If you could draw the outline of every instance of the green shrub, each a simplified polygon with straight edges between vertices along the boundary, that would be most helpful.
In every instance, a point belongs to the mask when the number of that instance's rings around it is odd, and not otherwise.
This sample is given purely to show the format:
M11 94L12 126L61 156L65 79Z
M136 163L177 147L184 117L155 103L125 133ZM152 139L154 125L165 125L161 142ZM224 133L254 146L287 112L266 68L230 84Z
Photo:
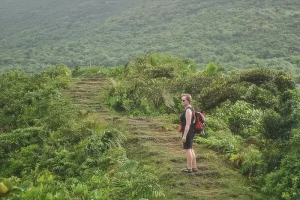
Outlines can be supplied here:
M108 130L101 133L96 133L91 136L86 143L86 146L85 151L87 155L98 155L106 151L111 148L116 147L120 147L123 139L121 133L116 130Z
M283 91L295 89L296 84L295 83L295 82L290 74L284 73L282 72L278 74L275 79L275 83L278 89L278 90Z
M231 104L228 100L223 106L217 109L216 110L216 117L223 120L226 124L227 123L229 128L233 134L239 135L243 137L243 138L247 138L251 136L257 136L261 134L263 130L262 125L262 121L261 117L263 112L259 109L255 109L253 105L244 101L237 101L233 104Z
M267 82L271 81L274 79L275 71L269 70L271 69L259 68L261 69L249 70L247 72L241 73L240 77L240 81L244 81L252 83L256 85L260 85Z
M280 147L274 145L272 146L276 146L272 149L276 149L279 151L276 155L280 155L282 159L280 159L275 168L274 166L271 172L265 176L265 185L262 189L266 194L274 199L296 200L300 198L300 191L299 189L300 183L299 179L300 171L299 161L300 157L299 158L300 153L299 149L300 137L300 130L295 128L292 132L292 136L290 140L282 144L285 148Z
M207 147L217 151L221 153L228 154L235 153L239 151L243 143L243 139L239 136L228 136L220 138L214 137L215 136L211 136L207 138L198 137L194 140L198 143L203 144Z
M3 167L1 171L1 175L5 177L16 176L20 177L23 176L30 174L32 169L34 169L36 165L39 161L41 153L41 148L38 144L33 144L25 147L21 147L21 149L17 151L13 151L6 155L9 155L9 157L5 163L6 163Z
M164 197L164 194L158 184L158 178L152 174L148 172L141 170L132 170L134 171L119 172L112 178L111 183L111 188L110 197L113 199L133 199L131 200L138 199L142 199L157 198Z
M250 145L241 152L241 156L242 160L241 170L243 174L247 174L249 179L250 179L254 176L258 176L261 171L259 171L263 164L262 154L254 145Z
M7 155L11 152L19 151L22 147L24 147L35 144L42 144L43 142L43 138L47 137L48 134L43 127L30 127L28 128L17 129L9 133L4 133L0 134L0 159L8 158L7 157Z
M299 159L300 159L299 154L289 154L284 158L283 158L281 162L280 169L277 170L266 175L265 185L262 189L267 195L274 198L275 199L296 200L300 198L300 192L299 188L300 184L300 180L299 179L300 173L299 168L300 170Z

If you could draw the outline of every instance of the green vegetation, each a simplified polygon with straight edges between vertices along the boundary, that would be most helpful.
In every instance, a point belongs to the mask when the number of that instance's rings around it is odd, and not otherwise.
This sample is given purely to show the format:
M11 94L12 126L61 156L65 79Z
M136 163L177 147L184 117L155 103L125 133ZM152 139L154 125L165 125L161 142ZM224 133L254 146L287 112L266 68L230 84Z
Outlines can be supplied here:
M299 164L300 110L299 104L300 64L300 37L299 33L300 2L295 0L279 1L225 1L167 0L163 1L111 0L66 0L62 3L49 1L5 0L0 5L0 160L0 198L5 200L34 199L60 200L65 199L152 199L253 199L296 200L300 198ZM176 130L182 108L179 96L182 92L192 94L194 106L206 114L205 135L197 135L195 147L200 171L192 174L178 173L185 162L181 153L180 137Z
M70 67L81 66L114 66L119 65L151 52L166 52L178 56L195 60L199 68L204 69L209 62L213 62L217 65L231 71L242 68L257 67L275 68L299 74L299 48L300 44L299 25L299 13L300 5L298 0L276 1L265 0L257 2L253 0L231 1L225 1L218 0L213 2L189 0L149 1L128 0L120 1L88 0L84 2L65 0L63 4L46 1L34 2L27 0L13 0L2 2L0 16L1 29L0 34L0 63L1 71L6 71L12 69L20 69L29 72L40 71L49 66L62 63Z
M57 66L43 72L31 75L16 71L1 74L0 85L5 90L1 93L0 102L1 107L0 158L0 194L5 199L118 199L122 198L133 199L161 197L163 193L157 182L157 176L146 169L137 162L127 158L125 150L122 146L125 136L112 125L100 123L96 125L89 120L85 120L85 115L69 100L61 97L61 90L71 84L71 71L65 66Z
M168 199L188 198L193 199L211 199L213 193L216 199L232 198L253 199L264 199L265 195L272 199L298 199L300 194L298 190L300 169L298 165L299 153L299 94L292 76L288 73L263 68L226 73L214 63L210 63L204 71L197 71L195 63L189 60L155 53L136 58L125 66L111 68L99 67L76 68L72 71L62 64L36 74L28 74L17 71L1 73L0 86L4 89L0 97L1 112L0 153L0 194L6 199ZM178 123L178 116L183 109L178 98L182 92L190 92L193 97L193 105L202 110L206 115L206 135L196 137L200 154L199 160L202 170L213 170L186 177L180 172L180 165L184 165L184 158L180 158L176 149L178 135L175 131ZM68 99L73 97L73 103ZM193 187L187 186L194 183Z

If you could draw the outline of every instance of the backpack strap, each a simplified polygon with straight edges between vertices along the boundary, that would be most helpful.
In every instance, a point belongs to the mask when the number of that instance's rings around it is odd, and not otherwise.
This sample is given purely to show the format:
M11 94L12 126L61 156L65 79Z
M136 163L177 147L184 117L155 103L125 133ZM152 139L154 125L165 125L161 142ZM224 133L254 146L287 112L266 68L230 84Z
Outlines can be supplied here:
M196 120L195 111L193 107L187 107L186 110L188 109L192 109L191 110L193 114L194 119L192 123L190 124L195 124Z

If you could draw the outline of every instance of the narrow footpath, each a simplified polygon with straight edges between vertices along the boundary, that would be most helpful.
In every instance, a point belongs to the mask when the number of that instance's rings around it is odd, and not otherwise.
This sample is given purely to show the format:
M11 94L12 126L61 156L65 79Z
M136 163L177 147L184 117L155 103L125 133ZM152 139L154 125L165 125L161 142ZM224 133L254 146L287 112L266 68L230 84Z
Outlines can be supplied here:
M199 172L191 173L185 173L180 170L185 167L186 162L185 158L185 154L182 148L180 133L176 132L176 125L172 123L162 116L153 118L151 117L130 117L118 116L114 113L110 112L103 104L101 100L101 96L109 84L107 79L99 77L90 78L74 79L74 83L71 88L65 91L65 95L73 100L73 103L87 110L99 119L108 122L115 120L125 125L128 136L125 145L128 158L138 161L142 165L147 165L156 169L160 180L160 184L164 189L166 196L164 199L171 200L190 200L194 199L201 200L244 200L253 199L245 180L237 171L224 162L217 153L198 144L194 147L197 157Z

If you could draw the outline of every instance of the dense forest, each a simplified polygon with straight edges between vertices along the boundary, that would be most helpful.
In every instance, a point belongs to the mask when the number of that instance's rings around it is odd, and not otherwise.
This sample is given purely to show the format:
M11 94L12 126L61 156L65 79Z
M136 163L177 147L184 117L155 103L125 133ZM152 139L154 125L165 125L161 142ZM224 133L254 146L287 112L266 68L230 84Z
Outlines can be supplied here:
M163 1L139 1L135 0L115 1L102 1L88 0L83 2L76 0L55 1L11 0L3 0L0 6L0 22L1 26L0 35L0 61L1 71L12 69L19 69L29 72L33 72L41 70L49 65L64 64L70 67L81 66L114 66L123 64L137 57L152 52L166 52L178 56L194 60L202 70L210 61L229 70L233 70L241 68L258 67L276 68L299 74L298 70L300 63L299 53L300 29L300 2L296 0L281 1L275 0L253 1L255 0L229 1L216 0L212 1L181 0Z

